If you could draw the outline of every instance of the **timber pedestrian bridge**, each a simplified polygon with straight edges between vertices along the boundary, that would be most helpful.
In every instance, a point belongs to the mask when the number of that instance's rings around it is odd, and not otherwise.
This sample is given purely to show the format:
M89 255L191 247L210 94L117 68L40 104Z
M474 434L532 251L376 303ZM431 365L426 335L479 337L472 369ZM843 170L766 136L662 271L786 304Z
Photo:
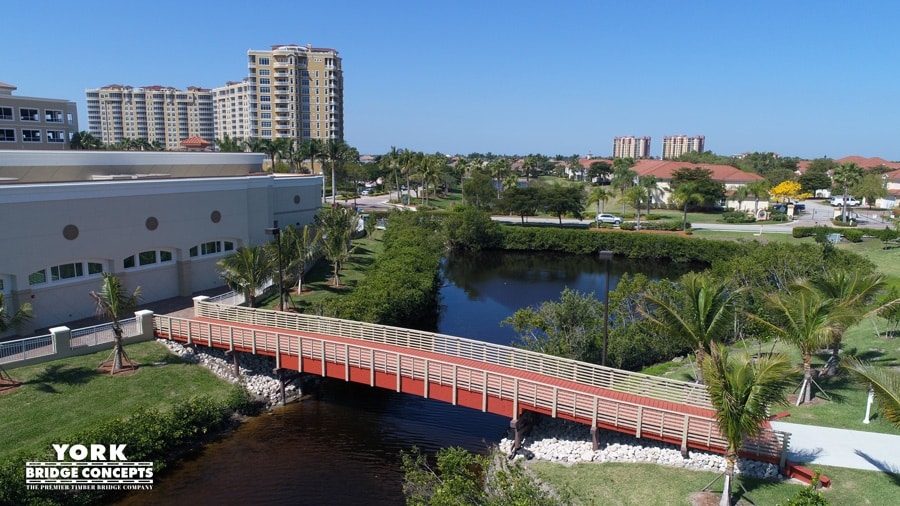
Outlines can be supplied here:
M276 369L296 371L393 390L510 417L517 447L521 440L523 415L530 411L589 425L595 450L598 446L598 430L603 429L677 445L685 455L689 449L724 453L727 445L721 434L704 385L661 378L463 338L382 325L216 303L197 296L193 318L153 315L155 337L234 351L275 357ZM790 434L765 429L759 437L746 440L741 453L744 457L774 463L787 475L804 479L807 470L786 461Z

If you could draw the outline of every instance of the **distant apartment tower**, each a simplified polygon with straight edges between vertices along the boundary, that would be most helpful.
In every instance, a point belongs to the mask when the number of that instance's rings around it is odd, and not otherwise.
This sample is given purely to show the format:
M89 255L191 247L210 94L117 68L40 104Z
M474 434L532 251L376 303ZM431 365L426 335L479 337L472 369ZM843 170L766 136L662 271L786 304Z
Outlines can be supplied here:
M676 136L666 136L663 138L662 159L674 159L680 157L682 154L690 152L704 152L704 147L705 137L701 135L693 137L689 137L685 135L678 135Z
M245 78L240 82L227 82L225 86L213 89L215 134L216 139L223 140L226 134L232 139L237 138L246 139L251 136L250 82L249 78Z
M644 137L636 138L633 136L614 137L613 154L613 158L631 158L636 159L649 158L650 154L650 150L651 138L646 136Z
M135 139L145 139L151 143L158 142L167 150L179 150L181 141L194 136L210 141L214 139L214 118L212 93L210 89L191 86L184 90L156 85L137 88L115 84L96 89L86 89L86 98L90 133L107 145L117 143L126 138Z
M330 139L343 140L343 77L340 58L337 51L332 49L293 45L277 45L268 50L248 50L248 75L250 90L250 137L263 139L288 138L300 141L311 139Z
M27 97L13 95L16 86L0 82L0 149L33 150L64 150L69 148L69 142L74 134L78 132L77 107L74 102L61 99Z

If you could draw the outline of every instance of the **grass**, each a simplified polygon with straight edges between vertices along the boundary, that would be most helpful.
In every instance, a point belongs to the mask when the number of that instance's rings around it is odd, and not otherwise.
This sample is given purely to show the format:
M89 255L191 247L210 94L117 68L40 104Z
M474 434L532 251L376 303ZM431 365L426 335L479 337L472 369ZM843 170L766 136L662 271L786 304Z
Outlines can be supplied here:
M163 412L178 401L202 395L224 400L233 387L203 367L183 361L169 352L162 344L153 341L126 345L127 355L141 365L135 374L112 377L97 370L97 365L109 355L109 350L92 354L8 370L14 379L22 383L17 390L0 398L0 460L21 450L36 452L47 450L50 443L97 424L129 415L139 407L156 408Z
M695 471L653 464L609 463L576 464L571 466L545 462L534 462L527 465L541 480L551 483L559 489L568 489L578 504L591 505L632 505L651 506L690 505L689 494L701 490L719 475L715 472ZM815 469L832 479L832 487L822 492L831 505L878 505L890 504L897 493L900 477L896 474L821 466ZM768 505L785 504L804 487L794 482L776 482L737 476L735 490L742 504ZM720 478L710 487L710 491L721 494L723 482ZM737 484L746 488L745 493Z
M291 308L291 301L301 311L326 298L334 297L352 290L360 280L365 277L365 271L383 251L383 242L381 241L384 231L375 231L375 240L367 238L354 241L356 248L350 260L340 272L341 287L335 287L330 284L332 276L332 265L324 258L320 259L307 274L303 281L303 294L299 297L296 292L291 293L287 306ZM261 302L260 307L274 309L278 304L278 297L274 296Z

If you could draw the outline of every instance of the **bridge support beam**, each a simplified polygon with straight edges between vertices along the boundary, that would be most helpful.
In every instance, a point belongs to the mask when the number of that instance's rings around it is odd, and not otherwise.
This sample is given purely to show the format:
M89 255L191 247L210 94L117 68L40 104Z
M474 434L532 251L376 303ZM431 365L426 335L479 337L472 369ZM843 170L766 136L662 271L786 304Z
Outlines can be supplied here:
M225 351L226 356L230 354L233 359L233 373L236 378L240 376L240 370L239 353L236 349L231 349Z
M597 426L593 425L590 429L591 436L592 442L592 451L599 451L599 433L598 435L599 430Z
M523 411L518 417L510 421L510 427L514 432L514 442L510 453L515 453L521 446L524 435L528 433L532 427L533 421L530 411Z
M286 404L285 383L284 370L283 368L274 368L273 373L277 374L280 390L282 406L285 406Z

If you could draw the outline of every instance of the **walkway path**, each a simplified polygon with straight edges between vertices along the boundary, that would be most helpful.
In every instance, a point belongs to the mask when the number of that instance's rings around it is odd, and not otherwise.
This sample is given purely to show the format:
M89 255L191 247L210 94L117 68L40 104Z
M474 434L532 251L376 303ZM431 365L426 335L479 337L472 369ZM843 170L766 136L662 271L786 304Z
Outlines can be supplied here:
M791 433L789 460L801 463L896 473L900 475L900 435L895 435L815 426L781 422L770 422L773 429Z

